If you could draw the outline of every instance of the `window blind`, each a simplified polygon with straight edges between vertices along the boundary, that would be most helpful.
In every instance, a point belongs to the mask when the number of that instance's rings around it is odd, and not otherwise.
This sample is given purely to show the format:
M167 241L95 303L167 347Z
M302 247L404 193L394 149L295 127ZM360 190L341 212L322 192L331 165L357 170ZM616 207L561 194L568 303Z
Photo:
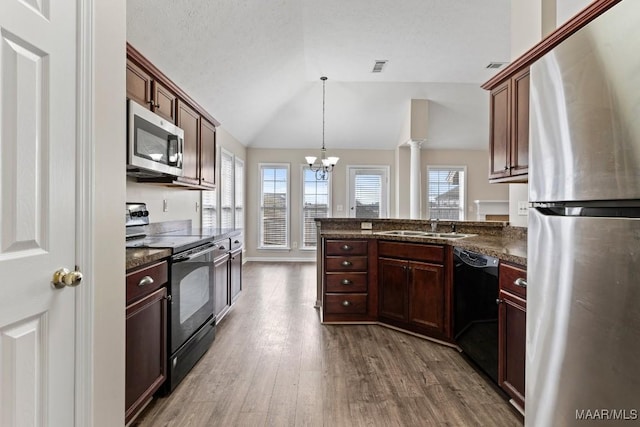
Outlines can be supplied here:
M235 227L238 228L244 229L245 225L244 224L244 161L236 157L234 170L235 174L234 188L235 194L234 200L235 208ZM244 233L242 233L241 240L244 235Z
M427 183L428 217L435 219L464 220L465 202L465 168L457 166L447 167L427 166Z
M216 191L215 190L211 191L201 191L202 217L202 227L206 227L217 228L217 212L216 207L217 203L217 198Z
M379 218L381 215L381 204L383 201L383 176L378 172L364 171L356 171L354 184L355 202L355 218Z
M234 228L234 168L233 155L225 150L221 150L221 171L220 194L220 228Z
M260 240L259 245L263 248L288 248L288 211L289 195L288 191L289 169L288 165L264 164L260 166L261 185L260 232Z
M329 195L330 183L330 177L326 180L320 180L316 179L316 174L308 166L304 166L302 175L303 179L303 207L302 212L303 234L301 247L307 249L317 248L317 240L315 218L325 218L329 216L330 208L330 199Z

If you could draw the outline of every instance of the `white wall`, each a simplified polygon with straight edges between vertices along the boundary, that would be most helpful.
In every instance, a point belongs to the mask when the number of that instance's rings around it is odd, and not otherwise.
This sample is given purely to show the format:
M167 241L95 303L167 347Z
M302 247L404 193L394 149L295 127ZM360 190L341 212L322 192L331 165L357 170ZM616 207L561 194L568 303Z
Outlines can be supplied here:
M594 0L556 0L556 23L558 27L567 22L570 18L574 16L589 5Z
M150 222L158 222L180 220L191 220L194 227L200 227L200 209L195 207L200 206L201 192L197 190L189 190L185 188L174 188L158 184L144 183L139 183L133 178L128 177L126 185L126 202L142 202L146 203L150 213ZM167 200L167 211L163 212L163 200Z
M125 80L126 4L125 0L93 1L94 61L94 153L95 157L93 191L94 218L88 219L93 227L94 282L89 284L93 297L92 395L86 396L93 408L91 424L96 427L124 426L125 358L125 260L123 207L125 202L126 132L125 125Z

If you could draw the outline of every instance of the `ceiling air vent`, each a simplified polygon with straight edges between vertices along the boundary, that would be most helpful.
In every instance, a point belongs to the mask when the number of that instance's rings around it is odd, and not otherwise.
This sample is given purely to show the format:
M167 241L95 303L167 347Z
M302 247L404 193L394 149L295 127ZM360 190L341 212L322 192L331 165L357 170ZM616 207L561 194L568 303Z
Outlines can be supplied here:
M488 69L498 69L509 63L507 62L491 62L485 67Z
M372 70L373 73L378 73L382 72L385 65L388 61L386 60L376 60Z

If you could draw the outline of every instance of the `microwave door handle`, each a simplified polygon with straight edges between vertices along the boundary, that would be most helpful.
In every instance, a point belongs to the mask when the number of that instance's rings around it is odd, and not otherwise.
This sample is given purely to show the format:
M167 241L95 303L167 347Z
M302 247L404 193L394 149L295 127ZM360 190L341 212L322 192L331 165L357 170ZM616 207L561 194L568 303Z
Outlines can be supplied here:
M170 166L177 166L179 161L179 152L180 154L179 145L179 137L175 135L168 135L167 156L167 160L168 158L167 164Z

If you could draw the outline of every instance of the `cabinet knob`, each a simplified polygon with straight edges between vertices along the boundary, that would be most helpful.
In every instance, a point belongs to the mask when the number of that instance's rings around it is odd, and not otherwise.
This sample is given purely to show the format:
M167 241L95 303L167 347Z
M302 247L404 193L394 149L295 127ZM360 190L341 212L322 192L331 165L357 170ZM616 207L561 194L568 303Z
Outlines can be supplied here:
M351 250L353 248L350 246L345 244L345 245L342 246L342 249L345 251Z
M351 280L347 279L343 279L341 282L342 285L349 285L353 282Z
M344 261L340 264L345 267L351 266L353 264L349 261L345 261L347 260Z
M344 300L342 303L342 306L347 307L351 305L351 304L348 300Z
M514 285L524 288L528 287L527 286L527 281L523 278L518 278L513 282Z
M510 170L509 169L508 165L505 165L504 170L506 171Z
M497 299L496 300L496 304L498 305L502 303L503 301L503 300L499 298Z

